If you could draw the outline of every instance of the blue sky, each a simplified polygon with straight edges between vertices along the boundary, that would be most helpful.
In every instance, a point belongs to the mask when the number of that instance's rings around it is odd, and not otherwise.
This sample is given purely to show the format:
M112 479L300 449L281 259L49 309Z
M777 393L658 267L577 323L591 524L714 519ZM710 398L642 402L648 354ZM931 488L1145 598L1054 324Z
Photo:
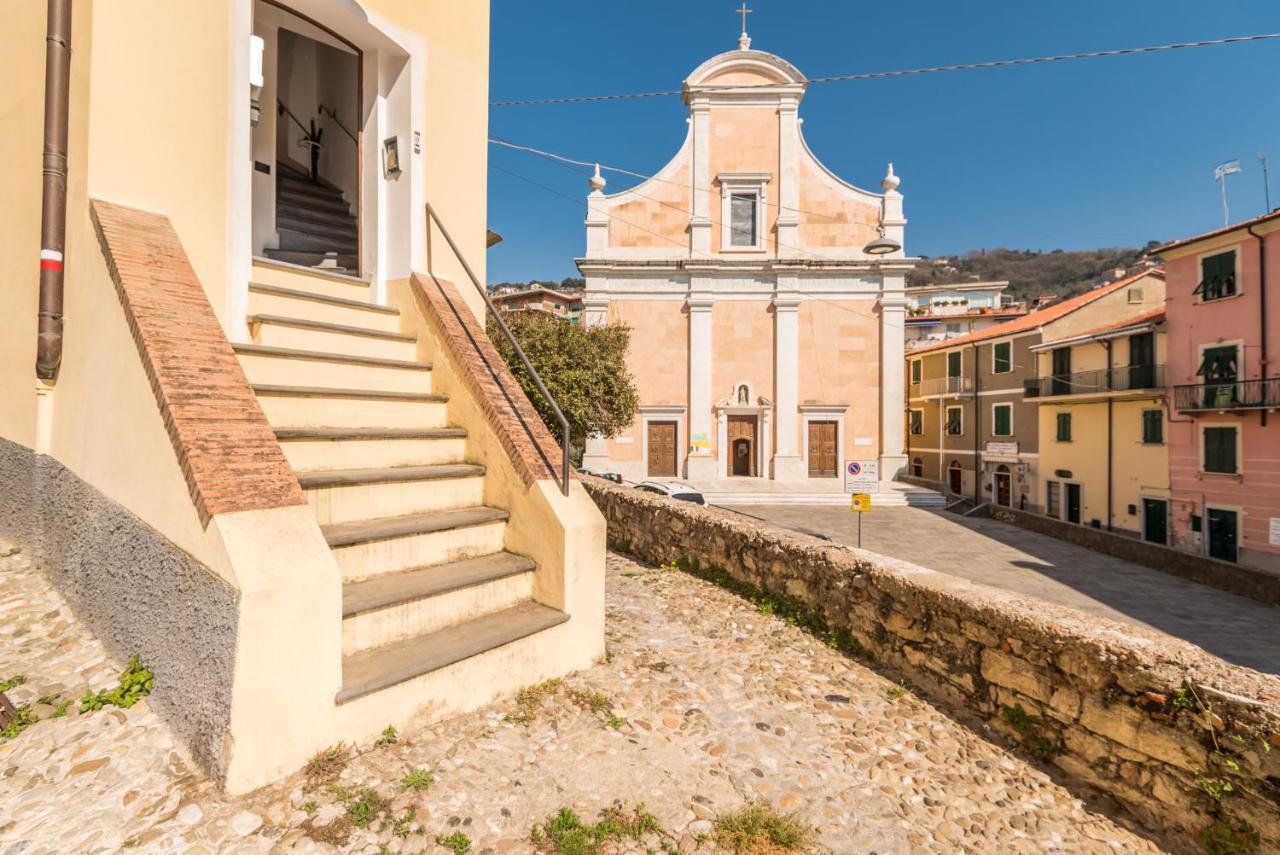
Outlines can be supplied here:
M1183 236L1221 226L1221 204L1212 168L1224 159L1239 158L1245 172L1227 179L1233 221L1264 211L1259 151L1271 158L1273 208L1280 200L1280 40L1158 54L862 82L813 85L801 106L807 140L819 158L848 181L875 190L889 160L903 180L909 252L937 256L985 246L1048 250L1133 245ZM748 22L754 48L780 54L810 77L1149 45L1280 31L1280 7L1272 0L1074 0L1070 3L823 0L754 0ZM706 58L736 46L739 19L730 0L648 0L630 3L595 0L492 0L492 99L503 100L677 89L686 75ZM490 282L577 275L572 261L584 245L585 177L526 154L490 147L490 163L552 188L572 202L492 168L489 177L489 222L506 240L488 255ZM651 175L668 161L684 138L686 110L678 97L594 104L491 109L490 135ZM611 192L626 186L623 178L609 175Z

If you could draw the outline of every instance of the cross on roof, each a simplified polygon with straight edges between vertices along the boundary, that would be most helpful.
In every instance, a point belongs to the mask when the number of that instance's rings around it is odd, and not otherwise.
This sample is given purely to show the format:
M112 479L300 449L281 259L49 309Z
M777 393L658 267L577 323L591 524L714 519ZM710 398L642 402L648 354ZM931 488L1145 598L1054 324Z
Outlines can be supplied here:
M744 0L741 8L735 11L742 16L742 31L744 35L746 32L746 16L754 11L748 8Z

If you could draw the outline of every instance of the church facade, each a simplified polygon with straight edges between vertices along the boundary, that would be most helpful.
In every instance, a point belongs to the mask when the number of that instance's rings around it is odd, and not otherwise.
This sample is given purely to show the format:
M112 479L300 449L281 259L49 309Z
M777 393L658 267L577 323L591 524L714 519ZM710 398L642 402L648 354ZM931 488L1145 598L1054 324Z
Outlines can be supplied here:
M826 168L805 144L798 110L808 82L792 64L751 47L745 32L737 50L718 55L697 68L683 84L689 130L681 149L659 173L634 187L608 196L598 170L588 198L586 254L576 262L586 281L585 304L588 324L623 323L633 329L628 363L641 395L636 422L614 437L589 440L583 465L590 470L617 472L628 480L679 477L711 490L739 479L762 479L839 490L848 463L876 461L883 481L904 468L902 396L906 275L915 263L903 250L905 222L898 178L890 165L877 194L851 185Z

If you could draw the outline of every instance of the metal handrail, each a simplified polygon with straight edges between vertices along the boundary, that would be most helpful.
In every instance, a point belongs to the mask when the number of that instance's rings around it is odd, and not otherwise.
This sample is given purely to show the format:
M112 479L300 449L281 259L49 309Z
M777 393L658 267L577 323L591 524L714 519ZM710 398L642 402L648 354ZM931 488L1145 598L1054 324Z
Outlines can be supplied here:
M323 104L318 104L318 111L319 115L329 115L343 132L354 142L358 143L358 139L355 134L350 131L342 122L337 115L335 110L327 107Z
M298 126L304 133L309 135L311 131L307 126L303 125L296 115L292 111L283 101L277 100L278 108L289 116Z
M509 343L512 347L540 393L553 410L562 430L562 455L561 488L564 495L568 496L570 492L570 429L568 421L501 315L499 310L477 277L431 204L427 201L426 209L430 219L438 226L445 239L484 301L486 306Z

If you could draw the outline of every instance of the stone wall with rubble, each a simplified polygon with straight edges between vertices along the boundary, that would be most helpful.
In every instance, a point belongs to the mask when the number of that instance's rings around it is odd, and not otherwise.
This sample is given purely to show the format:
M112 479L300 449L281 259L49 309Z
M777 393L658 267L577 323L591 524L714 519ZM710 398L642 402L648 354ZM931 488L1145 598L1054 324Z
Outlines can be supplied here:
M772 527L733 512L673 501L592 478L583 481L606 517L611 547L656 564L676 564L699 573L719 569L772 595L787 598L822 616L831 627L847 630L873 661L936 699L978 714L996 731L1080 783L1108 792L1173 849L1195 850L1198 835L1215 834L1246 841L1255 832L1262 848L1280 846L1280 678L1234 667L1185 642L881 556Z

